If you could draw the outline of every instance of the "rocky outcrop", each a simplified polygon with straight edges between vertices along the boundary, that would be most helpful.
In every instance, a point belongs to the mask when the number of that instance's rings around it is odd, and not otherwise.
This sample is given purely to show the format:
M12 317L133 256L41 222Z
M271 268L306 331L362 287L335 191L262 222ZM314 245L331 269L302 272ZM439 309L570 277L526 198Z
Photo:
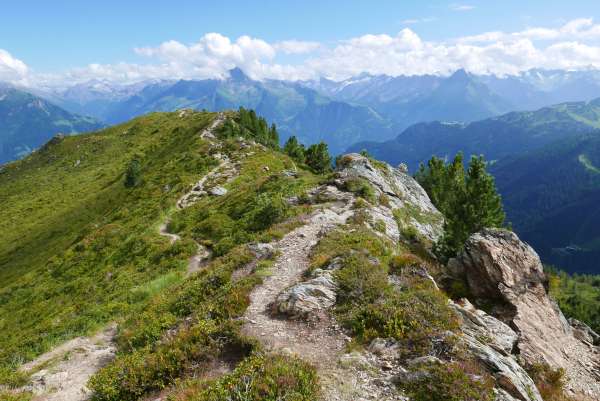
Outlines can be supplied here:
M339 160L335 175L335 184L341 188L347 188L349 183L353 180L361 179L366 181L373 189L376 199L375 204L368 208L368 212L374 221L383 221L385 225L385 234L397 242L403 234L400 225L414 228L419 235L431 241L435 241L441 236L443 229L443 217L431 202L425 190L404 170L394 168L383 162L372 162L368 157L353 153L342 156Z
M451 303L452 307L461 318L462 342L470 354L478 360L495 378L499 393L506 399L515 399L525 401L543 401L534 383L525 370L520 366L515 357L511 354L514 346L518 340L518 335L506 324L482 311L475 308L467 300L463 300L459 303Z
M575 336L573 330L554 301L550 299L546 291L546 279L540 259L532 248L519 240L516 234L506 230L488 229L471 236L467 242L463 253L449 263L452 271L456 274L464 275L475 300L494 305L491 310L494 315L515 330L518 336L514 350L519 356L521 362L527 365L542 363L555 369L564 368L568 381L566 387L573 391L596 397L600 396L600 360L597 349L588 342L583 342Z

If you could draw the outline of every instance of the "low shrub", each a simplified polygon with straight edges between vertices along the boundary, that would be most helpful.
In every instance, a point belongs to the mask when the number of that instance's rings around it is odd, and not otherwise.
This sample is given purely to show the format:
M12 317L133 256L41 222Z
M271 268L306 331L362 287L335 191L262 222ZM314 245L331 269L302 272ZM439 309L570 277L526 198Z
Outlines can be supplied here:
M386 232L386 225L384 221L380 219L376 219L372 224L373 229L374 229L379 232L384 233Z
M401 274L403 270L407 267L419 266L424 264L423 260L417 256L411 253L406 252L395 256L390 259L389 265L390 269L390 273L397 274Z
M358 177L359 178L350 178L344 182L344 189L357 195L371 203L375 204L376 198L374 189L368 181L362 178Z
M400 384L413 401L492 401L496 398L493 391L494 383L490 375L470 372L467 365L460 363L450 363L448 364L438 364L429 366L422 368L424 370L423 374L419 375L419 379Z
M277 401L281 400L300 401L313 401L318 399L319 388L318 377L315 368L298 358L290 356L276 355L266 355L256 354L246 359L230 374L216 381L197 383L180 392L169 397L169 401L181 401L185 400L202 401Z
M372 264L364 254L352 254L344 258L343 264L343 268L336 272L335 277L339 288L338 297L338 302L342 304L351 304L358 300L362 303L375 302L388 287L387 272L381 264Z
M564 391L565 381L565 373L563 369L554 369L547 365L543 364L529 365L526 370L536 385L544 401L574 401L574 399L566 395Z
M458 322L456 316L447 304L447 298L439 291L424 283L399 291L389 285L375 302L366 302L361 300L359 304L350 308L342 316L342 321L361 342L369 342L376 337L393 338L402 343L404 356L416 356L426 354L431 346L431 338L441 335L445 331L458 329Z

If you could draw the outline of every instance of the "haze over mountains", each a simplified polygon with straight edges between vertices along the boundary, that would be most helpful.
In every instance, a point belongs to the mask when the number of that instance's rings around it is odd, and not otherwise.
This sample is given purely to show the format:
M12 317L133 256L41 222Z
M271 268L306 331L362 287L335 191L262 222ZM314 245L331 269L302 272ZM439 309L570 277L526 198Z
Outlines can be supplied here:
M347 80L336 82L325 78L315 81L252 80L241 69L232 69L227 79L187 80L153 80L124 85L98 80L57 89L21 88L44 98L71 113L91 116L107 124L115 124L152 111L170 111L182 108L205 109L215 111L243 107L252 108L278 126L283 139L296 134L303 143L313 143L323 140L328 143L333 153L340 153L354 143L365 141L384 141L394 137L411 125L419 122L442 121L471 122L513 111L534 109L562 102L590 100L600 91L600 74L597 70L574 71L560 71L532 70L517 76L478 76L459 70L447 77L431 75L394 77L383 75L376 76L365 74ZM26 149L33 149L44 141L32 141Z

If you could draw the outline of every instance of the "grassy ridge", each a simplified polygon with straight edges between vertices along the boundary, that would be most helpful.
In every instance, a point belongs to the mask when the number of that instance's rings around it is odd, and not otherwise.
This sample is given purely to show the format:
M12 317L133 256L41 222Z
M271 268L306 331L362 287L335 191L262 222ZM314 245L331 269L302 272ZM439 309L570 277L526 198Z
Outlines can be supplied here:
M46 350L53 344L88 331L127 311L144 297L132 295L130 288L139 287L171 271L180 270L195 248L191 242L183 242L171 247L167 240L156 235L155 228L161 217L188 184L216 164L197 134L215 117L211 114L196 113L181 117L175 113L149 115L98 133L53 140L40 151L23 160L6 166L0 175L0 222L0 314L0 365L13 366ZM134 157L141 159L143 184L133 189L124 188L123 177L127 163Z

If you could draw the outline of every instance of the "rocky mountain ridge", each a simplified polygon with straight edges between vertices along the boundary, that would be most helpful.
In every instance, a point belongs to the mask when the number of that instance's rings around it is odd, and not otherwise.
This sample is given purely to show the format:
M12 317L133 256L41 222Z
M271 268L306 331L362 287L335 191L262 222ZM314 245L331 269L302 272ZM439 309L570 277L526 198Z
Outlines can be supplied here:
M178 192L169 195L168 214L157 214L160 220L152 234L164 240L165 258L171 258L187 240L193 254L199 244L211 248L210 259L173 286L162 289L134 316L122 321L104 353L85 349L75 356L67 352L41 356L33 383L23 390L34 390L36 399L71 401L88 399L92 394L98 400L228 399L238 393L251 400L284 398L292 394L301 400L423 400L421 388L431 392L463 391L462 400L543 401L532 375L523 367L540 362L566 370L567 388L574 396L598 397L600 380L596 375L599 353L582 324L572 328L546 294L544 274L537 254L510 232L490 229L471 236L464 252L445 268L430 254L431 245L442 235L444 219L403 165L397 168L355 153L340 157L332 175L314 177L281 154L249 138L221 138L218 125L235 114L209 115L187 111L151 117L176 125L163 140L177 139L186 123L201 120L203 129L192 131L194 151L211 155L200 173L192 168L188 185L177 185ZM221 233L235 221L238 228L252 229L279 209L297 211L277 221L278 235L241 238L237 247ZM68 378L82 369L81 360L96 370L83 391L63 388L50 378ZM270 384L260 384L260 377L269 377L269 363L261 364L262 357L286 361L286 375L273 379L278 385L272 394ZM469 300L449 300L444 294L446 282L465 281L470 291ZM117 135L147 127L149 137L158 141L152 120L140 120L137 127L115 128ZM162 179L152 177L148 168L144 185L156 185L156 192L170 193ZM195 356L198 351L223 346L223 351ZM247 360L258 365L258 375L247 370ZM304 192L290 191L307 179ZM102 279L109 284L118 270ZM177 295L170 308L162 304ZM256 210L245 211L259 199ZM246 292L227 292L239 286ZM72 252L81 252L86 245L79 245ZM149 327L145 320L157 315ZM252 193L257 186L266 192ZM180 257L184 265L189 252ZM287 189L273 192L281 184ZM185 198L179 209L174 206Z

